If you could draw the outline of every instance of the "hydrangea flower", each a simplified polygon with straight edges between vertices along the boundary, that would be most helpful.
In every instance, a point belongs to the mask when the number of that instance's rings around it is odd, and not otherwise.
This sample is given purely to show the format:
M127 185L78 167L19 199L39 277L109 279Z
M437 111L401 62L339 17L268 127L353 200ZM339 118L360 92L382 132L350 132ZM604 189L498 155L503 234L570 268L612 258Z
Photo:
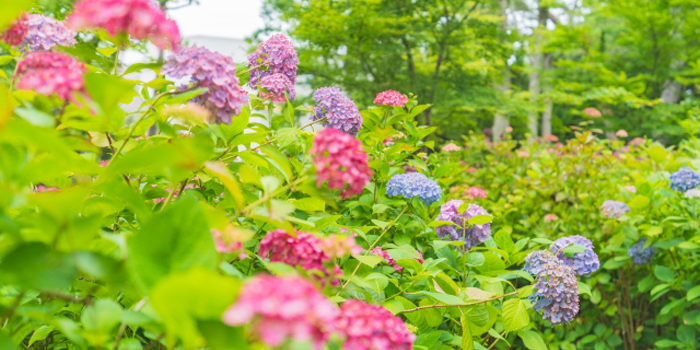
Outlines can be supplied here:
M670 185L673 190L680 191L684 192L697 187L700 185L700 174L689 167L681 167L679 170L670 175L669 179L670 181Z
M610 218L618 218L622 216L628 212L630 212L630 209L626 203L617 201L607 200L602 204L601 208L601 212L603 216Z
M451 142L441 148L442 151L445 152L453 152L460 151L461 149L460 147L455 144Z
M550 134L546 135L542 138L546 141L553 142L558 142L559 140L559 139L556 135Z
M592 107L587 107L581 112L585 115L592 118L597 118L602 117L602 113L597 109Z
M81 30L101 28L105 29L110 35L115 36L121 33L125 33L138 40L148 39L160 49L176 49L182 40L176 22L167 18L164 10L160 8L156 2L151 0L83 0L75 4L73 12L66 20L68 27L74 30Z
M684 195L685 198L700 198L700 189L691 189L687 191L686 191Z
M324 264L332 260L331 256L326 253L323 249L323 243L321 239L307 232L301 231L296 232L296 236L292 236L283 229L271 231L260 241L260 247L258 255L262 257L266 257L270 254L270 261L277 262L283 262L292 266L300 266L307 270L311 270L328 271Z
M17 82L17 89L32 90L40 94L50 96L55 94L63 100L74 101L73 93L84 93L84 76L87 71L85 65L67 54L56 52L37 51L28 53L24 59L18 63L15 78Z
M555 221L559 219L557 215L555 214L549 213L551 214L546 214L544 217L544 221L547 222L551 222Z
M390 311L382 306L369 304L363 301L352 299L344 301L340 308L340 314L334 325L335 330L346 338L342 348L348 350L412 350L416 335L411 333L401 318L393 315Z
M390 256L387 251L384 250L380 247L376 247L370 251L370 252L384 259L387 263L393 267L395 271L399 272L403 271L404 268L397 263L397 261ZM424 262L423 255L418 251L420 258L413 258L417 261L422 264Z
M286 87L288 89L290 100L293 100L295 95L294 84L295 86L299 61L296 51L288 38L282 34L276 34L269 39L261 43L256 51L248 56L248 67L251 68L250 75L249 86L257 90L258 83L263 87L263 79L268 76L280 74L287 78ZM276 80L281 81L281 79Z
M232 123L232 116L240 113L241 109L248 101L247 93L239 86L239 80L236 74L236 67L231 57L199 47L181 47L174 54L170 56L161 69L161 73L177 78L191 77L191 82L193 86L208 88L208 91L196 97L193 101L201 104L210 110L215 114L217 122L222 122L228 124Z
M473 217L479 215L490 215L485 209L478 205L474 204L470 204L464 212L459 212L459 207L463 205L464 201L460 200L452 200L441 206L441 210L439 215L436 220L439 221L449 221L455 223L457 226L444 226L436 228L437 235L442 238L447 238L454 241L459 240L464 240L466 249L469 249L483 242L491 236L491 224L473 225L465 229L464 226Z
M481 188L477 186L473 186L468 188L464 191L465 198L469 200L473 200L479 198L486 198L488 193Z
M295 96L295 91L293 83L285 75L278 73L263 77L260 81L260 86L266 90L260 93L260 96L265 99L270 99L275 103L284 103L286 100L285 92L288 95L290 100L294 100Z
M439 201L442 195L442 191L439 186L435 181L428 178L423 173L414 172L394 175L387 184L387 194L389 197L402 196L407 199L418 197L422 200L424 204L429 205L438 201Z
M31 14L26 17L27 31L19 47L31 51L47 51L58 45L63 46L72 46L76 44L75 36L75 32L67 28L64 23L50 17L36 14Z
M326 118L324 125L329 128L336 129L352 135L356 135L362 127L362 118L358 109L354 102L350 99L343 95L339 89L334 87L324 87L316 90L313 95L313 99L319 104L314 109L313 120L318 120Z
M243 253L244 250L242 244L252 238L253 234L251 231L229 225L222 231L214 229L211 230L215 243L217 251L220 253Z
M600 265L598 256L593 249L594 247L591 241L587 238L580 235L572 235L574 236L563 237L556 240L550 245L550 251L558 256L558 258L562 260L565 265L572 268L576 275L590 276L591 273L599 269ZM565 256L564 248L573 245L583 246L585 250L581 253L574 253L573 258Z
M625 186L625 190L626 190L631 193L636 193L637 191L636 187L632 185L627 185L629 186Z
M385 106L404 107L407 102L408 102L408 98L404 95L397 91L392 90L388 90L377 94L377 95L374 101L374 105Z
M348 134L332 129L324 129L315 135L311 153L314 157L313 162L317 170L317 184L319 188L324 182L328 182L329 187L333 189L344 189L341 195L345 198L361 193L364 187L370 180L372 174L368 164L367 156L360 142Z
M649 264L651 261L655 252L653 247L650 246L644 249L647 239L643 238L637 242L628 250L628 254L636 265L642 265Z
M573 270L568 266L564 265L562 261L558 259L548 251L534 251L527 256L525 260L525 269L532 274L536 275L536 281L534 285L535 293L528 298L534 303L534 309L538 312L543 312L543 319L549 320L552 325L571 322L579 311L578 283Z
M28 25L27 20L28 14L24 13L11 24L0 36L0 40L5 42L12 46L16 46L20 44L25 38L26 34L28 30Z
M332 234L327 237L323 239L321 245L324 252L332 258L341 258L347 255L358 255L362 252L362 248L356 244L355 238L341 235Z
M288 338L302 342L311 341L314 345L314 349L319 350L323 349L329 336L330 330L339 314L338 308L321 293L316 288L311 282L298 277L279 277L263 275L255 277L244 284L239 297L235 304L227 309L222 318L224 323L231 326L240 326L252 323L251 331L266 345L272 347L279 347Z
M627 134L626 130L621 129L616 132L616 136L621 138L625 138L628 137L628 132Z

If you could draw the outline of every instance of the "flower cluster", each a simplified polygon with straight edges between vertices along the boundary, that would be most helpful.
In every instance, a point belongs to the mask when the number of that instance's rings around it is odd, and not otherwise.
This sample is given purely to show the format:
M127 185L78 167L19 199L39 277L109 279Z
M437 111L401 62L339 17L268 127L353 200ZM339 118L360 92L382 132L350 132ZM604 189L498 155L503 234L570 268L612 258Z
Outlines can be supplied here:
M602 215L608 218L618 218L631 211L626 203L616 201L608 200L603 203L601 207L601 211Z
M460 151L461 149L460 147L455 144L451 142L441 148L442 151L445 152L453 152Z
M40 94L50 96L55 94L64 100L73 100L74 93L83 93L85 85L84 76L87 71L85 65L66 54L58 52L37 51L28 53L25 59L18 63L15 77L18 89L33 90Z
M222 322L233 327L252 323L252 330L267 346L274 347L281 346L286 339L291 338L297 341L312 341L315 349L321 350L327 341L332 326L339 314L339 309L321 293L315 287L311 282L297 277L278 277L262 275L255 277L243 285L240 296L236 302L225 311Z
M269 39L261 43L256 51L248 56L249 66L251 70L249 84L252 88L256 89L259 83L263 88L267 89L269 94L263 95L264 98L269 98L271 93L275 98L273 102L284 102L284 90L288 91L289 97L292 101L295 97L295 91L294 86L296 82L297 71L299 62L296 52L292 44L287 37L281 34L276 34ZM264 79L274 75L282 75L272 79Z
M465 240L465 248L469 249L483 242L491 236L491 224L485 224L482 225L476 224L469 226L468 221L473 217L479 215L491 215L482 207L475 204L469 204L467 208L463 213L458 210L465 202L461 200L452 200L441 206L440 214L437 218L438 221L448 221L452 222L457 226L442 226L435 229L439 237L443 238L447 237L451 240Z
M47 51L58 45L63 46L72 46L76 44L75 37L76 33L66 27L64 23L55 19L46 16L35 14L27 15L27 31L23 41L19 44L20 48L32 51Z
M551 214L546 214L544 217L544 221L547 222L552 222L558 220L559 218L556 214L550 213Z
M212 229L211 231L215 242L216 248L219 253L239 253L243 254L243 243L252 238L253 232L242 228L229 225L222 231Z
M265 76L260 80L260 86L265 90L260 93L261 98L272 100L275 103L285 103L287 94L292 101L295 97L295 90L292 81L284 75L279 73Z
M591 273L599 269L600 265L598 257L593 249L594 247L591 241L587 238L580 235L571 236L559 238L550 245L550 250L567 266L572 268L576 275L590 276ZM584 252L574 253L573 258L565 256L564 249L571 245L584 246Z
M333 234L332 234L322 240L321 246L324 252L332 258L339 258L343 257L347 255L358 255L362 252L362 248L356 244L355 238L351 237Z
M404 95L397 91L392 90L388 90L377 94L377 95L373 103L380 106L385 106L404 107L407 102L408 102L408 98Z
M409 331L402 319L394 315L382 306L369 304L363 301L351 299L344 302L340 308L340 315L335 323L335 327L339 333L345 336L345 342L342 349L353 350L412 350L416 336Z
M422 200L424 204L429 205L440 200L442 195L442 191L439 186L435 181L428 178L423 173L412 172L411 173L394 175L387 184L387 194L389 197L402 196L407 199L418 197Z
M636 265L642 265L649 264L651 261L655 252L653 247L651 245L645 249L643 249L648 239L644 238L637 242L628 250L628 254Z
M352 135L356 135L362 127L362 118L358 109L354 102L342 94L338 88L332 87L324 87L316 90L313 95L313 99L319 104L314 109L313 120L318 120L326 118L324 125L329 128L336 129Z
M176 78L190 76L193 86L210 89L196 98L192 101L202 104L215 114L218 122L230 124L232 120L232 115L240 113L242 107L248 100L247 94L239 85L239 80L236 74L236 67L231 57L199 47L180 47L174 55L170 56L163 66L161 72Z
M602 113L597 109L592 107L587 107L581 112L585 115L592 118L597 118L602 117Z
M684 192L697 187L700 186L700 174L689 167L681 167L679 170L670 175L669 179L670 181L670 185L673 190Z
M571 322L579 311L578 282L572 269L564 264L548 251L534 251L527 256L525 260L525 269L532 274L536 275L536 281L534 285L535 293L529 297L534 304L534 309L538 312L543 312L543 318L550 321L553 325Z
M23 14L8 27L0 36L0 40L1 40L13 46L20 45L24 41L26 34L28 30L28 25L27 20L28 14Z
M271 231L260 241L259 255L266 258L270 253L270 261L279 261L294 266L300 266L308 270L312 269L322 271L327 271L324 264L332 259L323 249L323 243L321 239L307 232L301 231L296 232L296 236L291 235L282 229Z
M83 0L75 4L73 13L66 20L69 27L74 30L80 30L102 28L106 30L110 35L115 36L121 33L125 33L139 40L149 39L160 49L170 48L174 49L178 47L181 41L180 33L176 22L167 18L165 13L154 0Z
M481 188L477 186L473 186L468 188L464 191L464 196L469 200L473 200L479 198L486 198L488 193Z
M684 195L685 198L700 198L700 189L691 189L687 191L686 191Z
M343 132L333 129L325 129L315 134L313 146L310 153L314 156L313 161L317 171L317 184L319 188L324 182L328 182L329 187L333 189L344 189L341 195L346 198L361 193L364 187L370 180L372 174L368 164L367 155L359 140Z
M395 271L399 272L403 271L403 267L398 264L397 261L390 256L387 251L384 250L380 247L376 247L370 251L370 252L384 259L387 263L393 267ZM423 255L418 251L420 258L413 258L417 261L422 264L424 262Z

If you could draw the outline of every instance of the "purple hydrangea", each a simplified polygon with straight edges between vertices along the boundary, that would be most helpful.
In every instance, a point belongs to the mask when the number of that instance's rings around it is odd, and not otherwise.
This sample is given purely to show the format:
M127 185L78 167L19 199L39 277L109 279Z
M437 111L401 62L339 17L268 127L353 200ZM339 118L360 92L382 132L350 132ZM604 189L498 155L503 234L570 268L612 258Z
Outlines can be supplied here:
M535 311L543 313L543 319L549 320L552 325L571 322L578 313L580 308L578 294L578 282L575 276L573 269L568 266L564 265L562 261L553 256L550 251L536 251L529 254L526 258L526 269L536 275L536 281L534 285L535 293L528 298L533 302Z
M398 174L391 178L387 185L387 194L389 197L402 196L407 199L418 197L422 200L424 204L429 205L440 200L442 192L439 186L435 181L428 178L423 174L415 172L414 173Z
M637 242L628 250L628 254L636 265L642 265L649 264L651 261L655 252L653 247L651 245L645 249L643 249L648 239L644 238Z
M679 170L670 175L669 179L670 181L670 185L673 190L685 192L696 187L700 186L700 174L689 167L681 167Z
M314 113L313 120L319 120L326 117L325 126L345 132L352 135L357 135L362 126L362 117L357 107L353 101L347 97L343 95L339 89L334 87L324 87L317 89L314 93L313 98L318 104L314 109Z
M31 14L26 17L27 32L19 46L19 49L31 51L47 51L58 45L63 46L72 46L76 44L75 35L77 33L69 29L64 22L43 15L35 14Z
M601 208L601 212L603 216L610 218L618 218L622 216L628 212L630 212L630 209L626 203L617 201L607 200L602 204Z
M229 124L232 122L232 116L240 113L241 109L248 101L247 93L239 86L239 80L236 74L236 67L231 57L196 46L194 47L181 47L172 55L162 67L162 73L178 78L190 76L192 85L203 88L208 88L208 91L196 97L193 101L201 104L213 112L216 116L217 122Z
M572 236L559 238L550 245L550 250L567 266L571 267L577 275L590 276L591 273L599 269L600 265L599 258L593 249L594 247L592 243L588 238L578 235L574 235ZM571 245L584 246L584 252L574 254L573 258L565 256L563 249Z
M289 96L292 101L295 95L294 89L299 62L297 54L292 44L288 38L282 34L276 34L266 41L262 42L259 46L257 50L248 56L249 64L249 68L251 68L249 84L252 88L256 89L259 82L262 86L265 77L275 74L283 74L289 81Z
M265 99L270 99L276 103L284 103L286 99L285 93L287 93L290 100L294 100L295 96L295 91L293 83L289 79L288 77L282 74L277 73L263 77L260 81L260 86L266 90L261 92L261 97Z
M491 229L490 224L476 225L468 226L468 219L478 215L490 215L485 209L478 205L474 204L470 204L464 212L460 212L459 208L465 202L461 200L452 200L441 206L440 214L437 218L438 221L450 221L456 224L456 226L442 226L435 229L439 237L443 238L447 237L451 240L459 240L463 239L465 242L465 247L469 249L483 242L491 236Z

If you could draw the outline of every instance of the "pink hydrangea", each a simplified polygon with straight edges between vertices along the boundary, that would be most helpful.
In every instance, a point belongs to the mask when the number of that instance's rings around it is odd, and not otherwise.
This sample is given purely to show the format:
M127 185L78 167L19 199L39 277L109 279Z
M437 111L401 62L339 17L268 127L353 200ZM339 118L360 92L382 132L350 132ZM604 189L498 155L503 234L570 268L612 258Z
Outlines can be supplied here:
M473 186L468 188L464 191L464 196L469 200L473 200L477 198L486 198L488 193L481 188L477 186Z
M243 243L250 239L252 235L251 233L239 228L232 226L227 226L225 230L221 231L214 229L211 230L215 243L217 251L220 253L240 253L244 255Z
M314 157L313 162L317 170L317 184L320 188L324 182L328 182L329 187L333 189L343 189L341 195L345 198L361 193L364 187L370 180L372 173L368 165L367 155L359 140L344 132L333 129L324 129L316 134L311 152Z
M546 141L552 142L556 142L560 140L559 139L556 135L550 134L548 135L546 135L542 138Z
M616 132L616 136L621 138L625 138L628 137L628 133L624 130L621 129Z
M290 100L294 100L295 96L295 91L294 86L287 76L279 73L265 76L260 80L260 86L266 90L260 93L260 96L265 99L270 99L275 103L284 103L286 100L285 92L288 95Z
M213 112L218 122L229 124L232 122L232 116L240 113L242 107L248 102L248 95L239 85L239 80L236 74L236 66L231 57L199 47L180 47L164 64L161 71L164 74L179 78L190 76L192 85L210 89L192 100L201 104Z
M374 100L374 104L381 106L385 106L404 107L407 102L408 102L408 98L404 95L397 91L392 90L388 90L378 94Z
M549 213L551 214L546 214L544 217L544 221L547 222L551 222L555 221L559 219L557 215L555 214Z
M249 86L256 90L259 82L263 87L263 79L271 75L280 74L287 78L285 88L288 89L290 99L293 100L295 96L295 86L298 67L299 62L297 54L290 40L282 34L276 34L269 39L261 43L256 51L248 56L249 68L251 68Z
M335 330L346 338L343 348L347 350L412 350L416 336L410 332L401 318L394 315L382 306L369 304L363 301L352 299L344 301L340 308L340 315L335 323Z
M148 39L161 49L171 48L176 49L182 40L176 22L167 18L164 10L160 8L156 2L151 0L83 0L75 4L73 12L66 20L69 27L74 30L80 30L102 28L106 30L110 35L115 36L121 33L125 33L138 40Z
M67 28L64 22L43 15L35 14L31 14L22 17L19 21L23 21L26 26L26 31L20 43L16 44L21 50L36 51L47 51L58 45L65 46L72 46L76 44L75 36L75 32ZM20 25L18 22L14 25Z
M601 112L597 109L592 107L587 107L581 112L585 115L592 118L598 118L602 116Z
M330 301L310 282L298 277L279 277L263 275L255 277L244 284L238 300L226 310L222 318L224 323L231 326L237 326L252 324L251 330L266 346L277 347L281 345L289 338L301 342L312 342L316 350L323 349L328 339L330 331L339 313L337 306Z
M460 151L461 149L460 147L455 144L451 142L446 145L442 147L442 151L447 152L453 152Z
M27 21L28 14L23 14L4 31L0 36L0 40L1 40L13 46L19 45L25 38L26 34L28 30L28 25Z
M87 71L86 66L65 53L55 52L38 51L28 53L25 59L19 62L16 70L17 88L25 90L33 90L38 93L49 96L54 95L58 95L61 99L73 101L73 93L84 93L84 75Z
M478 169L474 167L468 167L466 170L467 173L474 173L478 172Z
M526 151L519 151L517 154L518 157L525 158L530 157L530 154Z
M625 189L629 192L634 193L638 192L637 191L636 187L632 185L627 185L629 186L625 186Z
M266 258L270 253L270 261L279 261L294 266L300 266L308 270L312 269L323 271L327 270L324 264L332 259L323 249L324 247L321 239L307 232L301 231L296 232L296 236L291 235L283 229L280 229L268 232L267 236L262 239L260 243L259 255Z
M347 255L358 255L362 252L362 248L356 244L355 238L346 236L332 234L322 240L322 248L324 252L333 258L341 258Z

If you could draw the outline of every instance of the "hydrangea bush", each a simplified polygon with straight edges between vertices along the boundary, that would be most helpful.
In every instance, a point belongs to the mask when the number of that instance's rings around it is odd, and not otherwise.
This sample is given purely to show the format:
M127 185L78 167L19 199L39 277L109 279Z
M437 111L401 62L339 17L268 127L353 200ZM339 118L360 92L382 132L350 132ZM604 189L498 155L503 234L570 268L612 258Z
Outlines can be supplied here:
M419 349L604 349L661 343L658 347L684 346L696 335L698 297L696 264L699 199L685 195L689 182L684 175L682 193L674 171L693 162L687 144L675 153L643 141L627 151L618 143L606 143L583 131L563 145L551 136L546 142L520 143L508 139L495 145L482 136L435 143L433 127L418 124L416 117L431 106L418 104L418 97L400 89L378 92L375 101L355 101L336 87L318 88L305 104L294 89L300 62L290 39L278 33L258 45L245 63L204 48L182 45L177 25L151 0L84 0L77 2L65 21L37 14L41 8L13 8L2 30L0 94L0 344L7 348L216 349L339 349L362 350ZM162 61L126 66L118 60L120 51L148 43L164 49ZM147 81L126 79L125 74L149 69L158 77ZM310 123L325 126L320 132L307 131Z

